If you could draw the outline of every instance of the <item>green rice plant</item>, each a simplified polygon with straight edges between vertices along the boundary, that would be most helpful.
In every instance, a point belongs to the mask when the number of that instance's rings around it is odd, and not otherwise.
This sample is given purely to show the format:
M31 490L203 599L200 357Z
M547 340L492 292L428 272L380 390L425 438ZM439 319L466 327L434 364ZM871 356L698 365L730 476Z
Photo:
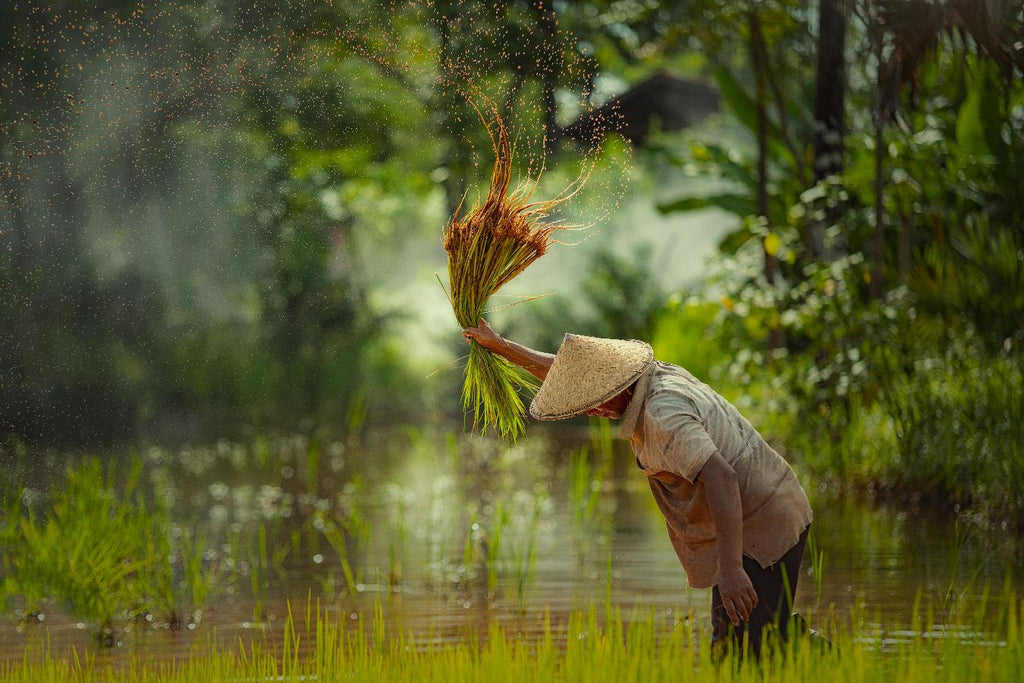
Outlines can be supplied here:
M324 522L322 533L324 537L335 552L340 564L349 596L355 596L358 591L358 586L362 581L361 571L353 569L350 559L351 555L348 540L342 526L333 519L327 518Z
M285 576L285 561L292 551L299 547L298 541L300 537L298 534L290 533L284 534L283 524L281 519L275 519L273 523L273 532L272 537L274 540L269 555L270 565L278 578Z
M467 571L475 565L477 559L480 555L479 548L482 539L478 513L476 509L472 509L469 516L466 527L468 531L466 534L463 546L462 562L460 566Z
M19 564L17 551L25 548L24 525L34 523L24 502L29 492L22 486L13 482L4 482L2 493L2 514L0 514L0 604L7 613L19 599L22 605L21 614L28 614L38 612L47 596L46 588L37 572L25 572Z
M257 435L253 442L252 449L255 464L261 471L267 468L271 460L270 448L267 437L262 435Z
M817 606L821 604L824 573L824 551L819 548L814 533L809 533L807 541L807 553L810 560L812 577L815 587L815 605Z
M589 447L585 445L570 454L569 489L569 496L574 525L574 535L579 537L579 533L593 516L599 501L599 489L594 486L595 479L589 460Z
M476 505L464 499L453 477L436 477L431 483L431 487L424 514L415 519L415 533L424 540L424 560L427 570L427 578L433 590L443 592L452 584L458 584L475 576L474 570L478 559L478 538L482 530ZM453 509L467 509L465 523L452 514ZM462 557L452 558L452 549L462 546ZM449 440L451 458L456 452L454 440Z
M482 540L484 548L482 555L486 571L488 596L493 597L496 593L499 574L499 564L505 532L511 521L511 515L507 507L500 501L495 504L489 532Z
M115 486L113 473L104 474L101 462L92 457L77 467L68 467L65 485L54 486L44 506L25 505L23 489L6 489L3 507L10 518L3 527L4 544L0 548L5 572L2 592L5 597L20 597L29 611L40 610L48 601L95 626L98 637L106 644L115 644L119 627L126 618L159 609L170 619L176 610L177 595L174 591L166 509L149 502L139 488L140 467L137 460L120 491Z
M596 457L592 455L590 447L585 446L572 452L570 458L569 485L569 503L572 513L573 537L578 563L581 569L586 561L592 542L596 539L600 540L607 537L611 529L612 517L602 512L600 506L603 493L603 484L611 468L611 459L600 458L596 464L590 463Z
M282 522L279 518L269 522L261 519L256 524L255 528L233 528L228 531L227 538L231 564L236 569L231 579L248 578L248 587L253 600L253 621L262 623L266 618L265 609L273 573L280 577L284 575L284 561L296 546L296 542L299 537L290 533L282 534Z
M171 541L172 533L169 512L165 503L157 495L154 507L154 532L146 537L144 541L147 547L146 554L156 559L139 571L143 574L142 583L150 586L153 603L150 609L166 616L171 627L180 628L183 622L183 616L180 610L183 601L177 587L177 582L171 559L174 554Z
M851 683L898 681L905 683L970 683L974 681L1018 681L1024 668L1024 635L1019 627L1024 607L1012 592L1001 597L995 631L977 623L936 624L922 621L914 632L904 628L879 639L853 621L832 634L834 647L823 647L820 641L806 636L793 637L787 645L771 649L758 661L729 654L715 662L706 632L691 627L692 615L672 620L650 610L634 610L624 616L620 609L583 608L561 618L541 614L538 631L523 634L520 624L506 631L496 620L481 626L484 635L462 641L423 646L409 634L388 632L385 608L378 600L371 614L350 626L347 620L307 598L305 612L297 614L290 607L283 624L261 631L251 641L231 640L202 644L188 657L163 660L141 650L127 650L117 659L74 652L66 657L46 651L0 662L0 677L3 681L53 683L65 681L147 680L159 683L177 681L308 680L373 682L381 680L539 682L689 681L693 683L763 683L768 680L801 683L835 680Z
M371 524L363 508L363 486L361 478L356 477L345 486L338 500L338 513L326 515L322 529L324 537L335 552L340 564L349 596L355 596L358 585L362 583L363 569L360 559L370 539L371 533Z
M315 434L310 437L308 446L305 450L304 455L304 465L301 469L304 484L307 492L314 493L318 491L321 474L321 463L323 451L320 435Z
M369 408L368 399L365 390L360 390L352 396L346 411L345 422L348 434L353 436L361 433L366 422Z
M568 480L569 502L572 515L574 543L578 562L582 566L588 553L590 542L596 535L605 536L610 532L611 518L608 514L599 514L604 484L612 469L614 445L609 420L592 420L590 443L570 453Z
M574 527L580 532L595 521L601 497L603 483L611 471L614 445L609 420L594 420L591 425L591 438L590 443L573 452L570 457L569 485L570 501L573 512Z
M218 569L216 565L210 565L205 562L204 555L207 544L207 536L204 530L187 531L183 536L180 551L182 561L183 581L188 590L191 610L190 618L193 623L197 623L201 618L202 610L215 593L218 577Z
M212 596L219 576L216 567L205 559L207 533L204 528L178 525L171 522L172 512L167 493L170 484L165 470L149 471L153 483L152 524L153 533L145 538L150 554L158 560L146 568L140 582L148 587L153 599L151 610L167 621L169 628L178 629L198 622L203 608ZM142 460L134 459L132 468L141 474ZM146 511L140 508L137 513L144 516Z
M409 493L396 485L387 487L387 496L391 505L390 521L388 539L388 582L392 587L402 583L403 573L402 552L408 542L408 532L406 524L406 513L411 501Z
M487 126L495 156L488 193L483 202L464 213L458 209L443 231L443 246L447 253L450 288L449 299L458 322L463 328L478 325L490 297L545 253L555 231L567 227L547 218L550 211L573 194L572 186L556 198L545 201L530 201L537 184L524 183L510 192L513 153L508 131L495 111L495 127ZM514 441L523 433L525 410L519 394L536 384L506 360L489 352L473 341L467 361L462 396L463 408L474 413L474 427L483 432L493 428L505 439Z
M269 587L269 579L268 574L269 566L266 536L266 525L262 521L258 524L255 552L251 552L249 558L249 569L250 585L254 599L253 620L260 623L264 617L264 608Z
M337 511L333 513L323 512L314 520L314 525L333 550L340 566L348 594L353 597L358 591L358 586L362 583L363 569L360 558L370 539L371 533L370 521L363 508L362 480L357 477L345 485L343 492L339 495ZM329 580L333 584L334 578Z
M515 607L524 612L526 593L533 580L537 556L537 540L539 524L547 503L547 493L539 489L532 493L522 492L511 501L499 500L494 503L489 532L482 537L483 552L482 557L486 569L488 596L493 599L497 595L498 580L502 578L509 580Z
M519 527L516 540L510 547L509 561L513 570L515 603L519 612L525 612L527 591L534 579L537 556L537 542L539 523L547 501L547 495L536 491L531 497L529 508Z
M590 427L589 432L590 443L596 454L598 454L602 470L605 466L610 467L610 462L614 455L615 444L617 436L611 421L604 419L595 419L590 420Z

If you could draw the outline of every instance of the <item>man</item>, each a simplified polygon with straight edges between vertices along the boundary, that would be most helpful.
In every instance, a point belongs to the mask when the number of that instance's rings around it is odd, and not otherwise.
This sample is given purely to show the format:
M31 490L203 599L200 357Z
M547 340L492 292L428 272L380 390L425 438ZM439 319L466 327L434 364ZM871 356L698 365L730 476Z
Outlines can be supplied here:
M543 353L504 339L482 319L477 327L464 328L463 335L536 376L543 383L528 411L537 420L560 420L584 414L621 420L621 436L630 441L639 467L643 470L667 525L669 537L692 587L712 589L713 649L720 653L729 643L758 657L767 627L774 625L783 641L787 635L805 542L812 515L808 500L791 467L763 439L729 402L681 367L654 360L652 347L642 341L605 339L566 334L556 355Z

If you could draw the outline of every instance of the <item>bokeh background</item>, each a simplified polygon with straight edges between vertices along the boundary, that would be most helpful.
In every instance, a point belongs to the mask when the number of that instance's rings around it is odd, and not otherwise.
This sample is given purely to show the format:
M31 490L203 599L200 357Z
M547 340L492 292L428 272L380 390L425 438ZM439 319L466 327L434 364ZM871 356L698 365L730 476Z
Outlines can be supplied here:
M75 486L121 492L133 506L164 500L171 538L228 550L193 554L197 573L236 557L251 599L275 584L266 535L295 558L326 557L313 547L335 524L334 588L355 564L360 481L389 521L373 535L382 554L402 544L406 518L393 512L430 507L405 495L433 469L411 471L401 452L445 465L477 516L452 523L478 550L431 577L486 561L479 527L519 517L535 535L543 509L525 499L489 507L496 483L534 452L471 436L459 403L464 344L445 298L446 265L439 234L457 207L484 193L493 156L485 125L497 113L514 133L518 176L545 199L584 177L584 189L558 209L558 219L575 226L496 303L490 322L512 339L553 352L565 331L650 340L659 358L684 365L735 402L796 467L811 490L864 503L829 552L857 567L854 538L878 540L878 575L849 579L842 586L879 581L894 561L909 583L929 553L905 549L920 513L942 524L938 587L954 584L966 537L1016 539L1024 510L1024 7L1014 0L728 0L590 0L366 2L11 0L0 5L0 447L8 520L28 509L51 510ZM550 467L518 487L531 492L548 475L594 477L599 492L632 474L592 458L613 446L589 447L592 468L567 470L568 454L597 427L578 421L528 430ZM20 583L12 550L5 557L6 593L24 616L53 596ZM983 560L991 577L1020 563L1020 548ZM168 555L173 586L189 577L185 550ZM103 624L137 597L85 614ZM169 591L166 603L206 604L206 596ZM91 459L121 465L116 475L89 470ZM137 462L146 491L124 487ZM203 543L189 535L198 520L212 526ZM283 517L293 521L260 529L246 524ZM573 499L587 510L585 482Z

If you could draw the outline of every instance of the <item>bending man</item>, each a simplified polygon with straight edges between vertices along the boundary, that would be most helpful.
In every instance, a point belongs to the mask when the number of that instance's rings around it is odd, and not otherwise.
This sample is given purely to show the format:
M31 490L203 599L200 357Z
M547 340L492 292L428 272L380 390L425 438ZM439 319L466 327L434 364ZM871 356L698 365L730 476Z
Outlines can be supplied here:
M561 420L584 414L621 420L620 436L628 440L667 524L669 538L693 588L712 588L713 649L718 653L729 644L758 656L768 627L776 628L781 639L786 639L804 548L812 514L807 498L791 467L728 401L681 367L654 360L652 347L642 341L606 339L566 334L556 355L543 353L504 339L482 319L478 327L465 328L462 335L535 375L543 383L528 411L537 420Z

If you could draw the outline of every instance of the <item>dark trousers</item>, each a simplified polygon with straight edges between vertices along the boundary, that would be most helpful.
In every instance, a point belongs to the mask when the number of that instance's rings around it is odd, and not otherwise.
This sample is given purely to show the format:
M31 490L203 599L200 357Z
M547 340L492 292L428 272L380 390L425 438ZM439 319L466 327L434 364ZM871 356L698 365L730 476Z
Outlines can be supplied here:
M809 527L800 536L798 542L776 563L766 568L760 566L758 562L746 556L742 558L743 568L750 578L758 597L758 602L746 623L741 621L739 627L733 627L726 612L717 584L712 590L712 649L718 655L733 646L739 653L750 652L755 658L760 657L763 640L769 627L774 627L781 641L785 641L788 636L793 604Z

